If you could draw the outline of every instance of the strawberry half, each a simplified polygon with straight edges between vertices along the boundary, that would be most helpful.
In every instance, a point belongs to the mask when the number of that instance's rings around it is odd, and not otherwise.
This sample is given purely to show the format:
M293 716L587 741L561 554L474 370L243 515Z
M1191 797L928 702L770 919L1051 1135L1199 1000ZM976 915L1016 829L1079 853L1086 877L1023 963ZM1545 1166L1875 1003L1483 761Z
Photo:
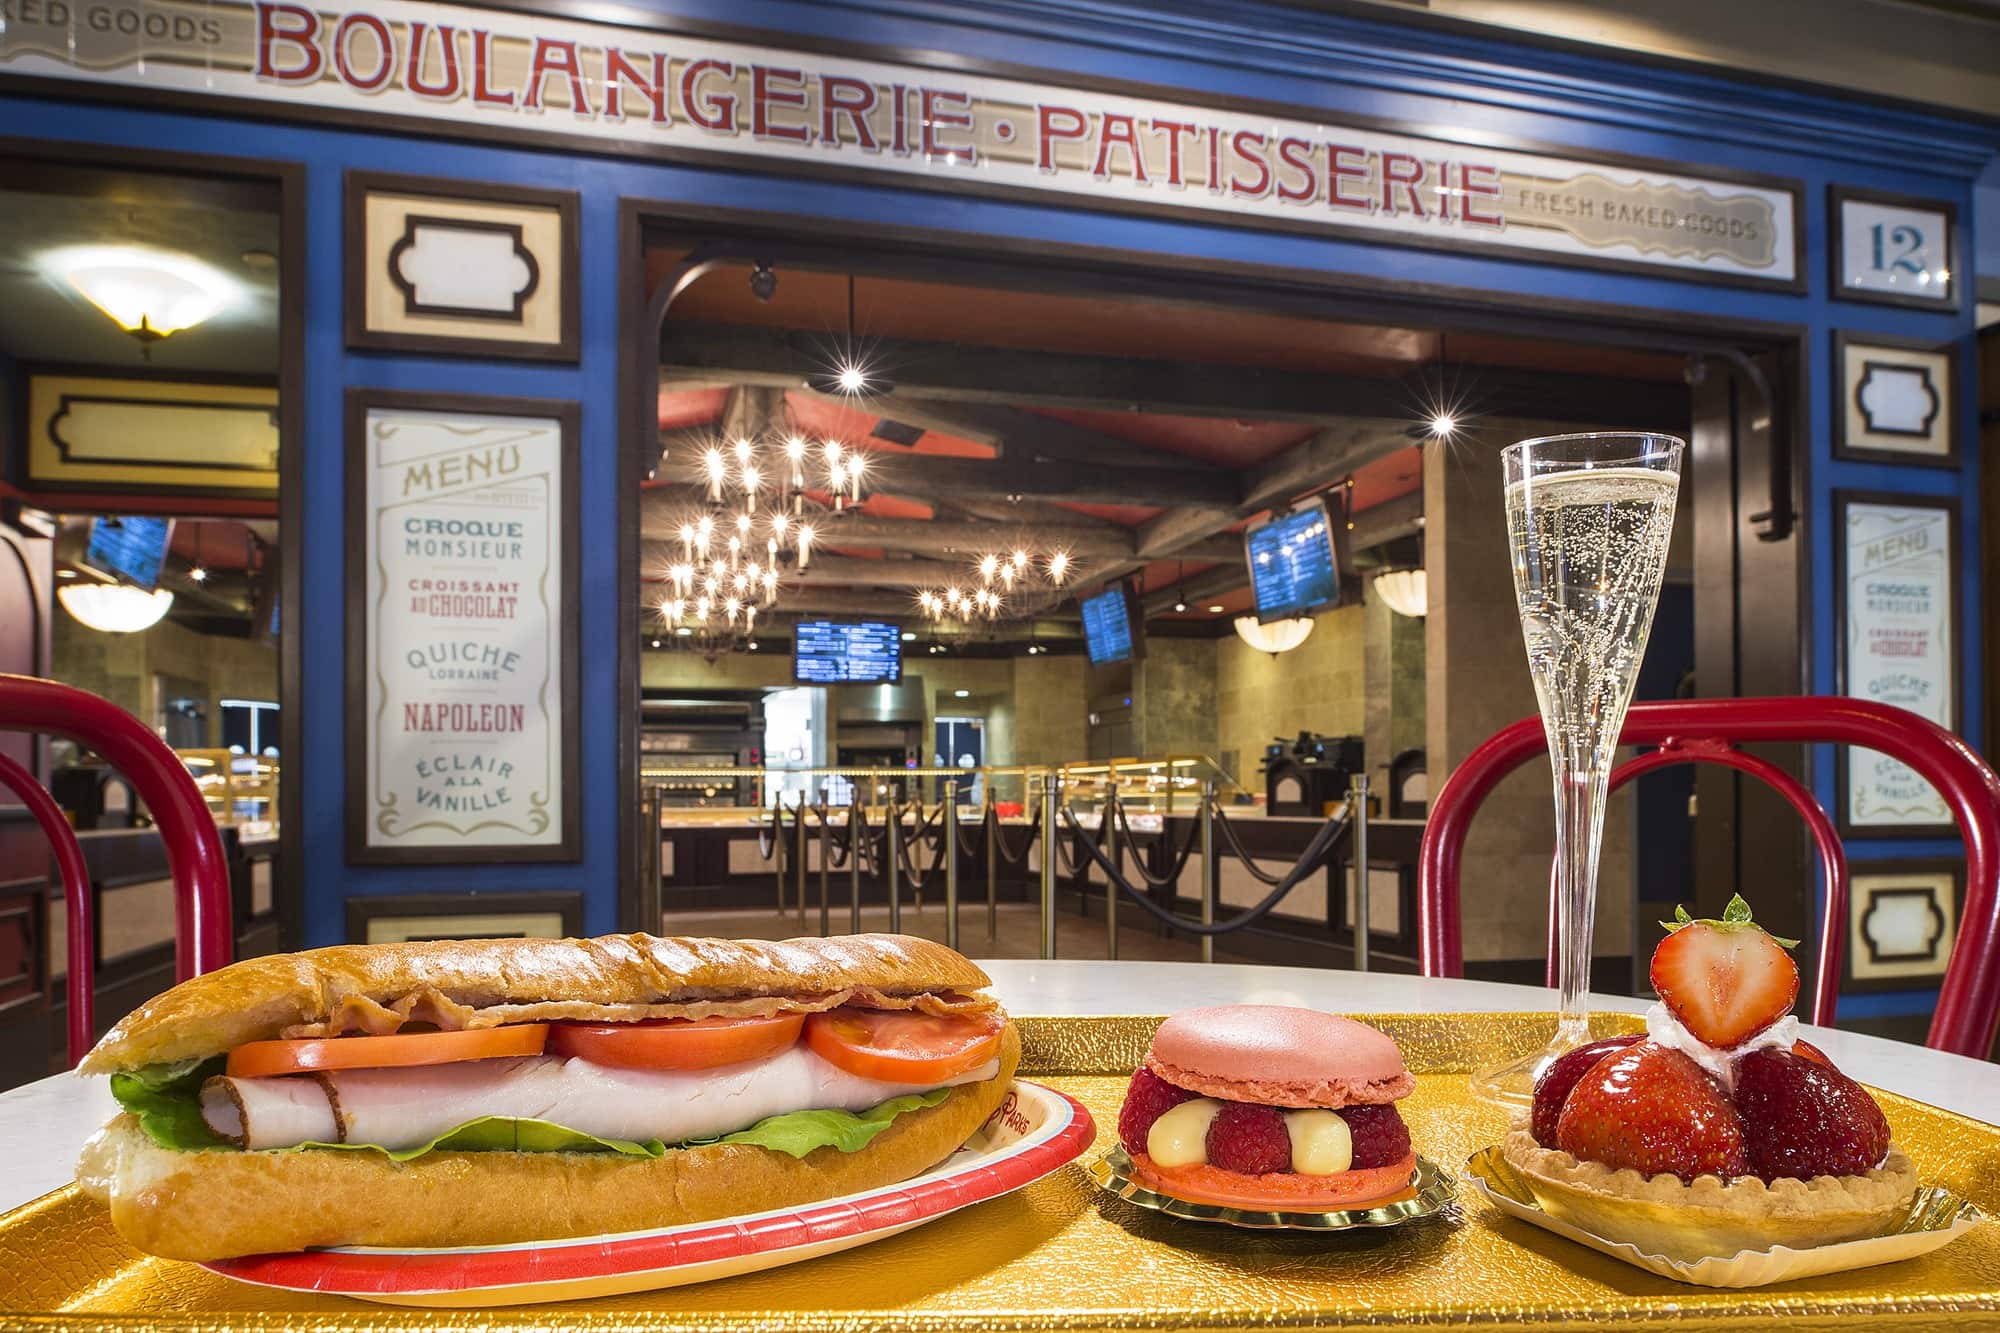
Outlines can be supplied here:
M1650 967L1650 981L1666 1007L1689 1032L1709 1046L1726 1049L1740 1044L1787 1014L1796 999L1799 982L1798 967L1786 951L1798 942L1773 937L1752 921L1749 907L1739 895L1732 897L1722 919L1694 920L1681 908L1674 923L1662 923L1670 932L1655 950Z
M1576 1083L1563 1106L1556 1134L1558 1146L1578 1159L1602 1163L1614 1169L1630 1168L1648 1176L1668 1172L1688 1182L1705 1173L1727 1178L1748 1172L1743 1122L1721 1085L1683 1052L1646 1041L1603 1056Z

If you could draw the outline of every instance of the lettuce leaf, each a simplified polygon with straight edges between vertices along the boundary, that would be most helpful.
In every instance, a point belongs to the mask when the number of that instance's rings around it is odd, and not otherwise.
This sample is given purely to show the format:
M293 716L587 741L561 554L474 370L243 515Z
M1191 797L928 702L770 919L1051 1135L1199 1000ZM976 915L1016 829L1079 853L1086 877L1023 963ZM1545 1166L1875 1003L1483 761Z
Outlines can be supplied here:
M151 1066L112 1075L111 1090L122 1107L136 1116L148 1137L161 1147L187 1151L238 1150L210 1130L201 1113L199 1095L203 1081L222 1072L225 1061L220 1058ZM658 1158L670 1147L659 1140L639 1141L601 1138L539 1119L490 1116L469 1121L422 1145L396 1150L363 1143L307 1143L268 1152L319 1150L379 1152L393 1161L408 1161L432 1151L611 1152L635 1157ZM952 1089L939 1089L928 1093L899 1096L859 1113L837 1110L808 1110L773 1116L732 1134L675 1145L691 1147L717 1143L759 1146L798 1158L824 1146L851 1153L865 1147L900 1114L943 1103Z
M186 1151L229 1149L233 1146L210 1130L200 1111L199 1092L204 1079L223 1072L224 1057L153 1065L112 1074L110 1084L112 1093L123 1109L135 1115L149 1138L159 1146Z
M898 1116L912 1110L939 1105L953 1090L946 1088L918 1095L896 1097L858 1114L841 1110L808 1110L770 1117L744 1130L721 1137L717 1143L757 1145L798 1159L819 1148L831 1145L846 1154L862 1149Z

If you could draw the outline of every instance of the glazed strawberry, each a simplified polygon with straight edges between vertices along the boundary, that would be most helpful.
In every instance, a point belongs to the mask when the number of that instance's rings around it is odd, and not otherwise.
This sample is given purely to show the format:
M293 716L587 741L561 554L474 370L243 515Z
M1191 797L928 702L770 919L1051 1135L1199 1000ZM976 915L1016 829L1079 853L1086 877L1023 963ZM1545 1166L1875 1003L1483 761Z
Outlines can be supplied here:
M1180 1088L1161 1079L1148 1068L1142 1066L1133 1076L1120 1112L1118 1127L1120 1142L1129 1153L1144 1153L1148 1135L1155 1121L1170 1108L1195 1097L1195 1093Z
M1818 1048L1810 1043L1803 1040L1799 1040L1794 1043L1793 1050L1795 1054L1829 1068L1835 1068L1834 1064L1828 1056Z
M1404 1159L1411 1151L1411 1139L1407 1128L1394 1103L1353 1105L1339 1109L1338 1113L1348 1124L1352 1141L1351 1169L1364 1169L1391 1165Z
M1557 1144L1557 1125L1563 1107L1576 1083L1600 1060L1612 1051L1625 1049L1641 1039L1637 1034L1609 1038L1586 1044L1564 1054L1548 1065L1536 1082L1531 1115L1531 1131L1536 1143L1545 1148L1555 1148Z
M1558 1120L1557 1146L1578 1159L1602 1163L1614 1169L1630 1168L1646 1175L1669 1173L1688 1181L1707 1173L1727 1178L1747 1171L1742 1122L1720 1084L1682 1052L1647 1041L1602 1057L1574 1086Z
M1650 982L1671 1014L1696 1038L1714 1048L1734 1047L1785 1016L1797 997L1798 968L1786 950L1798 943L1773 937L1751 921L1751 910L1738 894L1731 899L1721 920L1695 920L1678 908L1676 923L1663 923L1670 932L1652 955Z
M1850 1176L1866 1174L1885 1159L1891 1134L1880 1107L1863 1087L1827 1064L1781 1049L1764 1049L1746 1054L1737 1065L1735 1096L1751 1170L1768 1182L1778 1178L1810 1179L1819 1175Z
M1206 1141L1208 1165L1224 1170L1253 1175L1291 1171L1291 1141L1282 1113L1277 1107L1260 1104L1231 1102L1225 1104L1210 1125Z

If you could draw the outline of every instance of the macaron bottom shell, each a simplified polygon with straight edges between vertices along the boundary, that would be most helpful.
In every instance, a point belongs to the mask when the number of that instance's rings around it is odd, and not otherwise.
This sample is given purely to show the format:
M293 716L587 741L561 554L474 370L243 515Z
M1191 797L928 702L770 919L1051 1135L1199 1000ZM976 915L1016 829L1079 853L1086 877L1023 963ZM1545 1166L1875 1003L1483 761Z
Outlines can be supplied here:
M1132 1154L1134 1177L1148 1188L1190 1202L1240 1208L1282 1211L1343 1209L1378 1205L1414 1197L1415 1152L1386 1166L1355 1169L1329 1176L1314 1176L1291 1172L1248 1175L1202 1164L1168 1168L1157 1167L1144 1153Z

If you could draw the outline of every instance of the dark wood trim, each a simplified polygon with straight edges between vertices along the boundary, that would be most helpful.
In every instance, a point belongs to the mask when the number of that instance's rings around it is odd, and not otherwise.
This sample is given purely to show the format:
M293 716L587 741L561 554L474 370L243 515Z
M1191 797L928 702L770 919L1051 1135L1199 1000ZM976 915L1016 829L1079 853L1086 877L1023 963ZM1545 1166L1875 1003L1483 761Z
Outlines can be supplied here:
M346 346L360 350L393 351L432 355L576 363L580 347L580 200L576 192L349 169L344 175L343 323ZM559 221L559 342L539 343L478 337L371 331L366 326L366 202L371 193L437 198L556 211ZM490 312L459 312L458 318L505 319ZM523 305L534 285L517 298ZM494 223L470 223L490 228Z
M31 382L37 378L84 378L160 384L213 385L279 389L280 441L280 490L282 485L283 421L282 356L279 376L156 368L104 367L66 362L16 362L17 402L12 404L17 444L8 463L7 481L28 494L64 494L111 497L136 493L152 496L268 501L275 497L272 486L195 485L90 481L70 478L36 478L29 468L30 440L41 432L30 413ZM230 466L154 461L130 466L207 467L220 472ZM280 320L282 324L284 275L280 258ZM90 466L119 466L114 462Z
M1895 977L1857 979L1854 974L1856 947L1853 939L1854 915L1860 910L1857 896L1850 893L1850 920L1840 923L1850 936L1844 951L1840 989L1842 994L1913 991L1934 987L1942 979L1948 967L1951 941L1947 941L1935 973ZM1851 868L1857 877L1887 874L1947 875L1951 886L1954 933L1963 927L1962 919L1965 895L1965 867L1962 859L1919 857L1857 863Z
M347 861L356 864L449 864L515 862L572 862L580 859L580 720L578 671L581 508L578 493L581 411L575 401L466 395L349 386L345 394L345 458L344 582L346 643L345 700L345 816ZM559 843L546 846L496 845L477 847L370 847L366 841L369 743L366 707L367 472L366 417L372 408L414 411L557 419L562 431L561 503L555 516L563 603L559 615L560 654L557 702L562 790Z
M351 895L345 899L346 943L364 943L370 920L433 916L473 916L495 914L558 913L564 937L579 938L584 934L583 893L575 891L499 891L473 890L458 892L383 895Z
M616 706L617 710L615 829L618 925L621 930L657 933L661 928L660 916L649 907L659 895L640 883L642 868L656 860L640 853L641 839L651 835L657 845L659 829L645 829L640 802L641 656L638 608L640 600L641 503L637 483L649 454L657 458L658 331L645 329L651 295L646 282L644 207L630 199L620 199L617 224L618 396L615 503L617 546L615 597Z
M1948 516L1948 575L1952 642L1946 660L1950 675L1947 729L1957 733L1963 723L1963 685L1960 657L1964 647L1962 606L1963 574L1961 553L1962 515L1959 497L1835 488L1830 497L1833 556L1835 694L1850 695L1847 650L1847 545L1844 521L1849 504L1862 503L1944 511ZM1848 819L1849 746L1836 748L1836 822L1843 838L1956 839L1960 833L1951 821L1926 825L1852 825Z
M387 257L388 279L403 295L405 314L415 316L429 315L506 323L519 323L527 302L539 288L541 282L540 265L533 252L524 245L523 228L520 224L473 219L461 219L411 212L403 215L404 232L391 247ZM513 253L522 260L528 271L528 282L513 293L511 309L502 311L474 307L428 305L421 301L414 285L401 273L399 257L415 244L417 229L428 226L448 230L485 232L511 239Z
M1829 258L1829 295L1833 300L1899 307L1938 313L1955 313L1961 308L1966 270L1962 251L1963 239L1955 202L1831 184L1827 188L1827 251ZM1847 200L1944 214L1946 221L1946 261L1949 266L1949 290L1942 299L1850 288L1844 284L1844 231L1841 218L1842 206Z
M1833 361L1830 376L1833 388L1832 447L1835 459L1958 470L1963 460L1958 402L1961 387L1957 379L1964 373L1958 340L1916 339L1838 328L1832 334ZM1859 387L1847 384L1844 355L1849 345L1874 346L1944 355L1952 383L1937 387L1949 451L1942 455L1905 452L1873 446L1849 445L1845 423L1851 393Z
M332 124L434 139L444 136L613 157L637 157L777 175L831 180L1124 214L1207 222L1247 230L1275 231L1394 246L1802 295L1806 294L1804 184L1792 178L1614 152L1594 152L1517 135L1455 136L1438 124L1362 114L1330 114L1327 108L1052 70L928 49L855 42L686 19L666 23L603 13L559 0L489 1L467 7L564 18L614 28L753 44L781 52L834 56L1028 82L1064 90L1154 99L1211 110L1283 117L1313 124L1388 133L1435 143L1559 157L1590 165L1631 168L1785 192L1792 200L1793 277L1788 280L1709 272L1587 255L1563 255L1509 244L1463 247L1448 237L1410 236L1318 220L1238 217L1218 210L994 184L977 179L905 175L841 163L771 159L749 152L536 131L518 124L486 125L256 99L169 91L45 76L21 77L17 83L30 93ZM17 80L0 73L0 90Z

